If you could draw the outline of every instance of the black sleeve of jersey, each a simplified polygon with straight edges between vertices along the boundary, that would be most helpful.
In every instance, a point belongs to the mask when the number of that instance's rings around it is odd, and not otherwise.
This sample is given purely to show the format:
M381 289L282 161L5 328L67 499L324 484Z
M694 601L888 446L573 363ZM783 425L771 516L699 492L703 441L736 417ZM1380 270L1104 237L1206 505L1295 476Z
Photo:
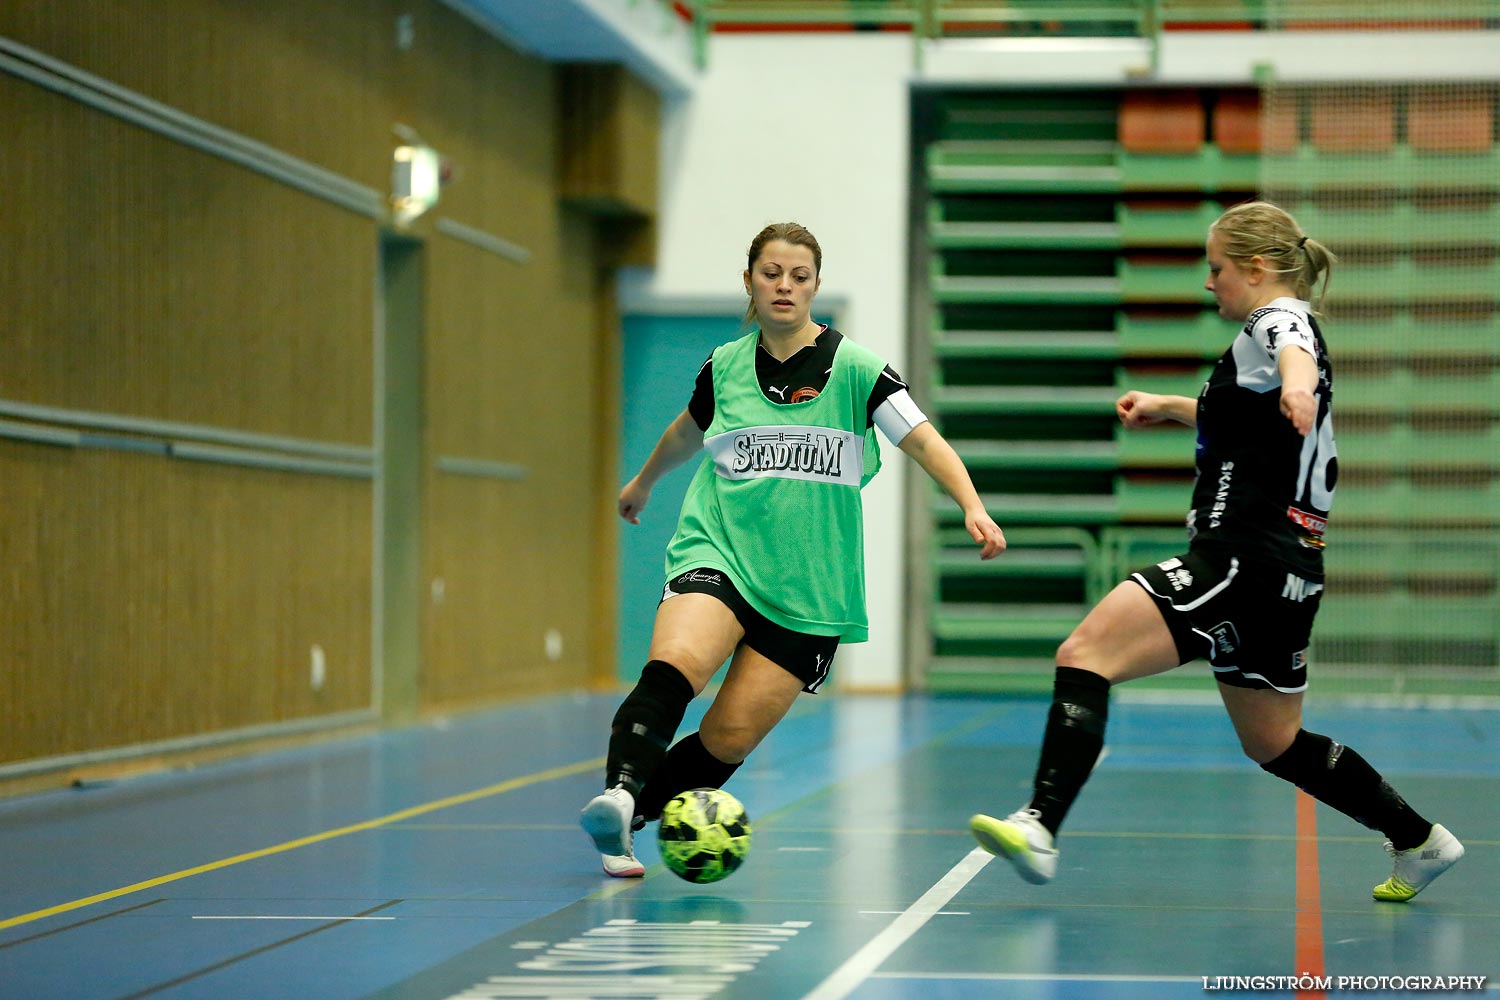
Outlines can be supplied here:
M890 396L899 391L908 389L908 385L895 371L891 366L887 365L873 387L867 405L867 427L874 425L874 413Z
M688 406L688 410L699 429L706 432L713 419L715 411L711 365L712 365L712 354L703 364L697 376L693 393Z

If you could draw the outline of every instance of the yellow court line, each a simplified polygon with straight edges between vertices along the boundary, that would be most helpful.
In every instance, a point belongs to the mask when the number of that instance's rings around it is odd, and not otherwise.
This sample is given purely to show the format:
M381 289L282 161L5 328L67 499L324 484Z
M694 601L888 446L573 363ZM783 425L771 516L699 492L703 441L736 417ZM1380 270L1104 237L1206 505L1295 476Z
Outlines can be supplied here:
M99 903L196 875L284 852L350 834L376 828L406 819L539 783L584 772L601 767L604 763L603 756L516 778L461 794L419 805L384 816L220 860L0 921L1 930Z

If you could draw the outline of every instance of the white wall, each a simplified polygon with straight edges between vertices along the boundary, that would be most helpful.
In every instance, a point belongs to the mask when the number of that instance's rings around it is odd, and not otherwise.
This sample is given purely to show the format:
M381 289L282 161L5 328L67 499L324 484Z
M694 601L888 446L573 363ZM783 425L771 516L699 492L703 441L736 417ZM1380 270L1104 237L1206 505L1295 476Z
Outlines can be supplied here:
M791 220L807 225L823 246L824 263L817 311L825 315L832 304L840 329L902 371L906 366L906 258L908 79L913 60L911 39L900 35L726 35L713 37L708 67L691 98L672 107L664 122L658 267L623 289L622 307L635 313L692 303L739 311L745 303L740 277L750 239L768 223ZM904 540L901 501L909 460L885 444L886 467L865 490L871 642L840 649L835 673L840 686L895 687L902 683Z
M1155 77L1148 74L1151 49L1140 39L1021 39L926 42L918 70L911 36L877 32L848 34L719 34L711 39L708 67L691 96L670 105L664 121L659 255L656 270L628 276L621 293L625 311L739 310L745 303L739 277L750 238L768 222L794 220L810 227L825 248L821 313L832 303L841 329L904 372L907 367L907 237L909 90L917 85L1116 85L1252 83L1258 65L1268 66L1280 79L1389 79L1494 78L1500 74L1500 32L1375 34L1173 32L1165 36ZM835 674L842 687L899 687L904 677L904 478L914 470L905 457L886 449L890 462L865 492L871 642L841 650Z

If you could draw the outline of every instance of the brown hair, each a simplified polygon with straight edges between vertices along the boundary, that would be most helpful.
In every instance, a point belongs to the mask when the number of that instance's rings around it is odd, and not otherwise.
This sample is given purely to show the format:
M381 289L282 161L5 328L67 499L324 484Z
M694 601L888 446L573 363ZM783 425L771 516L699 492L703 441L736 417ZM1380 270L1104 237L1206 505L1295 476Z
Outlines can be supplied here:
M747 270L753 271L757 261L768 243L778 240L809 249L813 253L815 276L821 272L822 255L820 246L817 240L807 228L795 222L786 222L768 225L757 234L750 244L747 255ZM756 320L753 298L747 309L741 324L748 326Z
M1258 255L1264 262L1264 269L1290 284L1299 298L1318 304L1326 298L1332 266L1337 260L1335 254L1323 244L1306 236L1294 218L1282 208L1266 201L1253 201L1234 206L1224 212L1209 228L1220 236L1225 254L1239 264L1247 264ZM1314 297L1320 274L1322 278L1322 288L1315 303Z

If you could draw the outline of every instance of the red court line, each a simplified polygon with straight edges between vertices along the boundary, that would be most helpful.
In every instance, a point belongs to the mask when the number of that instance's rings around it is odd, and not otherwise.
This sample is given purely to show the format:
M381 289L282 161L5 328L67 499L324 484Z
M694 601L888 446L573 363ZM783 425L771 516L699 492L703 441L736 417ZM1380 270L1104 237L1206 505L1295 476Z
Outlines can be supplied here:
M1297 794L1296 827L1297 856L1296 865L1295 975L1322 978L1325 972L1316 822L1316 800L1299 790ZM1323 989L1299 990L1295 993L1299 1000L1327 1000Z

